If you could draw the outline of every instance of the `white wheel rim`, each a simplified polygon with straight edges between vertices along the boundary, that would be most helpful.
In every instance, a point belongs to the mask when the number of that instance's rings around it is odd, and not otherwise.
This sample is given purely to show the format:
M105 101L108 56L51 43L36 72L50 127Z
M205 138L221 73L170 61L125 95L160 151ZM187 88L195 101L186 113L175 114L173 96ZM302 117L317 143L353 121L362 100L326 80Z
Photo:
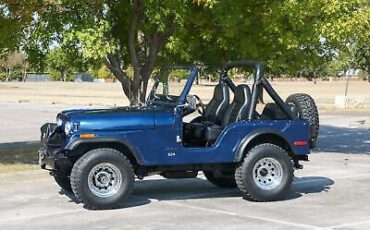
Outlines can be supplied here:
M263 158L256 162L253 169L253 178L254 182L260 189L265 190L270 190L274 189L280 185L282 181L283 175L283 171L282 166L279 161L273 158Z
M110 197L116 194L119 190L121 186L122 182L122 175L120 170L114 165L110 163L100 163L92 168L89 173L88 180L88 186L90 191L95 195L101 198L105 198Z

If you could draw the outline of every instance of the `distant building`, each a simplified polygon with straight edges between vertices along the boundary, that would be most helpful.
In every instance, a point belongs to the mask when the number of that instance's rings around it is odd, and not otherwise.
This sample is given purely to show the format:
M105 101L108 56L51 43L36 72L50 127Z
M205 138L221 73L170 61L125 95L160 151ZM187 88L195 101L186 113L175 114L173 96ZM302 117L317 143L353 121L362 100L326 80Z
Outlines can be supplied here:
M360 72L360 70L358 69L350 69L346 71L343 71L339 72L339 76L348 77L346 76L351 77L355 77L359 76Z
M75 78L74 81L77 82L94 82L94 78L88 74L86 73L80 73L76 75L75 74Z
M46 82L51 80L50 78L50 74L48 73L27 73L27 75L25 81L28 82Z

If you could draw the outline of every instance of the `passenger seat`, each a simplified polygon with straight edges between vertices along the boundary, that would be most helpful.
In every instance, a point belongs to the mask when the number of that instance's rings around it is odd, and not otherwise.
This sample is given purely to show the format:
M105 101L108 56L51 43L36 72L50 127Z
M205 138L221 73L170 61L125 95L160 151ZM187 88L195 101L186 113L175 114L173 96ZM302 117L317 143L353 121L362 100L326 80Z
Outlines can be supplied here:
M235 92L233 102L229 106L225 114L221 125L217 125L207 126L204 130L203 136L198 136L198 138L202 138L207 143L213 143L218 137L224 128L231 123L241 120L247 119L250 106L251 102L251 92L249 86L244 84L237 86Z

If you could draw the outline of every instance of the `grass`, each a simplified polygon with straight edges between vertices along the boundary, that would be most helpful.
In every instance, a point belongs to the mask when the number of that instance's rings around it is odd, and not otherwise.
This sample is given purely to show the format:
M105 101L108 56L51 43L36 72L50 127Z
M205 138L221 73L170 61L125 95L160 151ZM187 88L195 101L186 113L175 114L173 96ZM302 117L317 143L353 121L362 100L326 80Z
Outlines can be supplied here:
M0 151L0 173L12 172L19 171L32 170L39 169L38 162L38 154L37 156L38 145L34 145L25 147L17 147L1 148Z
M0 163L0 173L7 173L20 171L35 170L36 170L41 168L36 164L23 164L19 163L15 164L4 164Z

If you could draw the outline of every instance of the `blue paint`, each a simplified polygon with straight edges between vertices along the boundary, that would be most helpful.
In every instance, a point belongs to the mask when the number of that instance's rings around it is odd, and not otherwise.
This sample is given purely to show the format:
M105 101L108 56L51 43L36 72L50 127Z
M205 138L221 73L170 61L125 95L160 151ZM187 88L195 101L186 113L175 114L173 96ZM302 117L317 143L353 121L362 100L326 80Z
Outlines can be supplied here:
M116 138L134 147L137 154L139 154L143 165L147 166L160 165L223 163L235 162L235 156L242 141L246 136L250 135L259 130L270 130L267 132L277 133L289 143L295 155L305 155L309 154L309 146L294 147L294 141L309 141L309 127L306 121L302 120L248 120L235 122L227 126L222 132L214 144L210 147L186 147L181 143L183 132L183 107L175 107L185 103L186 99L197 73L197 69L193 68L183 91L175 104L155 105L148 105L144 107L125 107L110 109L78 110L72 110L64 111L58 115L64 120L64 125L67 120L75 125L71 133L67 136L67 140L62 150L65 150L67 146L79 139L79 134L94 133L96 138Z

